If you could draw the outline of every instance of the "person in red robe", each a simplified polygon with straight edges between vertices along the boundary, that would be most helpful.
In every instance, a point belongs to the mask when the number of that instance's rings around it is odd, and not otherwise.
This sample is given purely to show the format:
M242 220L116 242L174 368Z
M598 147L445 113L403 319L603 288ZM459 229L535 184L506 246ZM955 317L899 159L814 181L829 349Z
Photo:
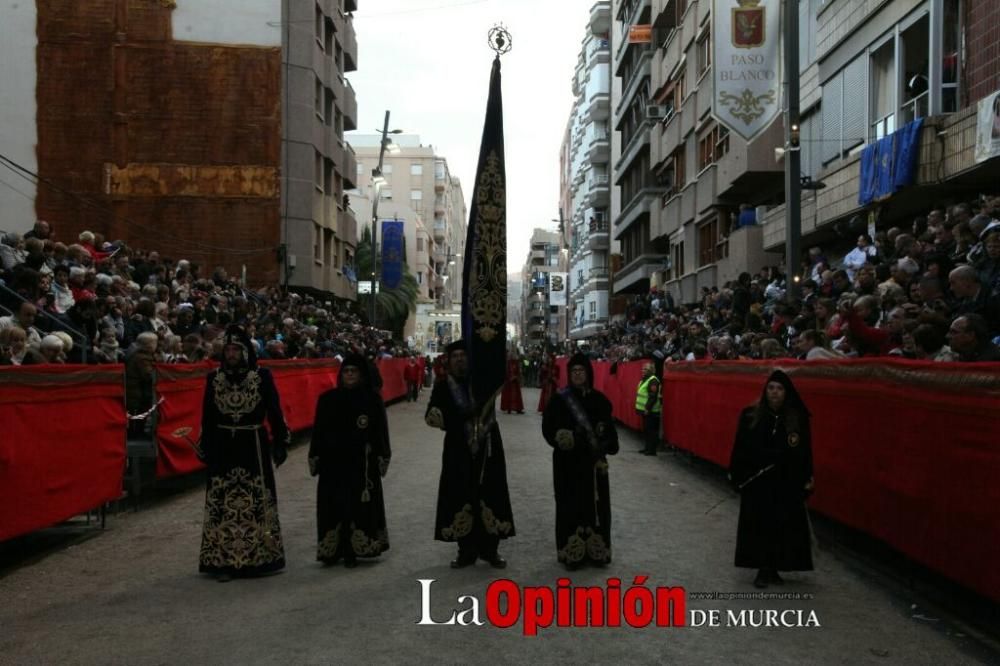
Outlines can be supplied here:
M512 353L508 355L506 377L501 397L501 410L506 413L516 412L519 413L524 413L524 406L521 391L521 363L516 353Z
M558 388L559 380L559 368L556 362L556 357L554 353L550 353L543 362L540 373L540 379L541 393L538 408L538 412L544 412L549 400Z
M433 369L434 384L444 379L447 373L447 369L445 363L445 354L439 354L434 360L432 369Z
M411 356L408 361L407 365L404 369L404 379L407 385L407 401L417 401L420 388L422 384L423 371L418 363L416 358Z

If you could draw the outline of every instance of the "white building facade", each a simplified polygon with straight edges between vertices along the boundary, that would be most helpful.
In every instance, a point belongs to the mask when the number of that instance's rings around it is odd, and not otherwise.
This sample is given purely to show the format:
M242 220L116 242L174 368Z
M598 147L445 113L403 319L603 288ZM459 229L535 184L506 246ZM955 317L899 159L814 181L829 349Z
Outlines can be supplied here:
M569 292L569 337L582 340L596 334L608 324L610 280L611 132L611 56L609 34L611 27L611 2L601 0L592 7L572 84L575 98L561 152L561 192L560 214L569 246L568 286Z

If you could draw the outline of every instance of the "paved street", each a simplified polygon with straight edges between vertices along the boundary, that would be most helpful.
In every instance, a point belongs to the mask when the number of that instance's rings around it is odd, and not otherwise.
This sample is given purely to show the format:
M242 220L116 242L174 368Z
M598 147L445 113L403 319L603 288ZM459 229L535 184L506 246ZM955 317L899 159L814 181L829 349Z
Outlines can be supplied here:
M688 608L731 610L757 608L814 610L821 628L542 628L534 638L521 636L521 628L418 626L421 599L418 579L433 579L433 613L436 620L447 619L461 594L485 599L486 586L500 575L484 564L457 572L447 568L455 547L431 540L442 436L422 423L426 391L417 405L402 403L390 408L394 457L386 482L391 550L377 563L362 563L357 569L323 568L314 560L314 480L307 475L305 446L297 447L279 473L279 505L289 567L274 577L220 584L197 573L203 491L196 489L139 511L111 517L105 533L16 568L0 580L0 663L171 664L230 663L769 663L996 663L1000 656L937 621L912 617L911 600L820 547L816 573L786 576L787 585L769 590L814 594L808 601L689 601ZM638 456L639 438L623 433L622 453L611 460L614 563L605 570L585 569L571 574L575 585L597 585L616 575L626 590L636 575L649 574L649 585L684 586L688 592L751 592L753 572L733 568L732 563L738 503L730 494L722 480L678 456ZM518 537L501 545L510 566L503 575L522 585L553 585L564 572L555 560L550 450L540 438L540 416L533 414L501 416ZM537 391L528 390L525 404L537 405Z

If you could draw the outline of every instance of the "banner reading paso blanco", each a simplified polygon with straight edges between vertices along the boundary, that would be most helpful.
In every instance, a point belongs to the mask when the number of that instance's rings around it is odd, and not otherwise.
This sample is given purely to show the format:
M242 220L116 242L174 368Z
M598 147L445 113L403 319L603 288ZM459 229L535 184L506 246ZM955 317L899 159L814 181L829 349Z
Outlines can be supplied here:
M781 0L713 0L713 75L714 93L713 114L716 119L736 134L749 141L767 127L780 112L781 85L780 18Z

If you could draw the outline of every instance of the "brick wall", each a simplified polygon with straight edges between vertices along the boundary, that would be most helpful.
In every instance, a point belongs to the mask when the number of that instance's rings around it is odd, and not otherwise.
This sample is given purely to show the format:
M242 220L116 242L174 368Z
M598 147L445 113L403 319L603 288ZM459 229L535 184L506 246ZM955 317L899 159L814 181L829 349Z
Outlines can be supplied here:
M967 96L963 98L965 104L972 105L987 95L1000 89L1000 3L995 0L967 0L965 21L966 29L965 65L964 73Z
M280 240L279 198L276 188L250 188L246 195L233 196L230 188L218 188L218 180L228 173L245 173L247 166L277 172L280 165L281 135L280 126L281 56L278 48L236 47L171 41L170 3L159 0L92 0L76 3L53 0L38 0L38 172L68 194L40 185L36 202L37 215L54 223L59 240L70 241L85 228L176 259L187 258L209 268L220 263L235 275L245 263L252 286L277 282L279 271L276 250ZM156 164L164 177L133 192L115 194L109 168ZM186 178L170 178L169 166L221 168L187 170L214 180L202 187ZM203 195L215 190L227 190L226 195Z

